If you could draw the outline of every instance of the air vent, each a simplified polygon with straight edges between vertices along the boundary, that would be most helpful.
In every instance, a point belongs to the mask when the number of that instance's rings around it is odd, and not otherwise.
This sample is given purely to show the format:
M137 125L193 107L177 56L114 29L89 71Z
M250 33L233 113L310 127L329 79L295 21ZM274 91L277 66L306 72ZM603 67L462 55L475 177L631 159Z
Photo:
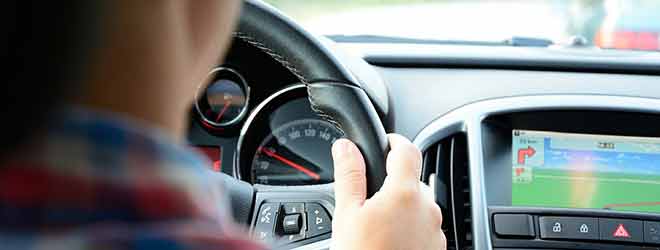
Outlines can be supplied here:
M456 134L440 141L427 149L424 153L424 162L423 181L428 182L430 178L435 178L436 201L442 208L444 218L443 225L443 230L446 236L448 249L453 250L472 250L472 210L470 200L470 187L467 143L465 134Z

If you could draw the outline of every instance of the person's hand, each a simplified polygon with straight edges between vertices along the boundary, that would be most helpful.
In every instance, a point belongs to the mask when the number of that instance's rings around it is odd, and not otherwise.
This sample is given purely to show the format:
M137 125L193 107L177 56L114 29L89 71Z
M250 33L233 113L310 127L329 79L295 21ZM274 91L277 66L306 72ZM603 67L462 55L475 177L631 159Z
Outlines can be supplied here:
M433 195L429 187L419 181L421 172L421 155L418 149L407 139L399 135L390 134L389 139L391 150L388 155L386 168L388 174L382 187L372 198L366 200L366 188L365 165L362 155L356 146L348 140L344 139L337 140L332 147L332 153L334 161L335 189L336 206L334 214L332 236L334 250L368 250L372 249L385 250L391 249L442 250L446 249L446 239L441 229L442 217L440 208L435 204Z

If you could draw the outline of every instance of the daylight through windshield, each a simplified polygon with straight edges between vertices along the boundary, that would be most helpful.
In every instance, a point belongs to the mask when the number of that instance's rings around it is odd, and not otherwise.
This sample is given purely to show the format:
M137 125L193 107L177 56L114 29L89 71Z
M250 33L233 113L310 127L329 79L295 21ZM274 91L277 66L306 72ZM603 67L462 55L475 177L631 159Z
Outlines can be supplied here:
M362 37L369 36L441 40L446 41L474 41L497 42L516 37L525 37L547 39L560 44L582 37L590 44L603 48L655 51L660 50L660 1L654 0L513 0L377 0L320 0L310 1L288 0L266 0L271 4L283 11L308 29L318 34L328 35L357 36Z

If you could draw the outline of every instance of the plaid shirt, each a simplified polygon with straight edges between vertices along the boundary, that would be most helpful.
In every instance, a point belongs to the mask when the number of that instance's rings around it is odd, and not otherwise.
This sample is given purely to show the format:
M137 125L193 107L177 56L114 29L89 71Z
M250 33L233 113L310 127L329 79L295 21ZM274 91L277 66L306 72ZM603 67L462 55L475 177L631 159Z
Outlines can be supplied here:
M0 166L0 249L155 249L164 250L187 249L262 249L260 245L246 239L231 223L221 185L214 177L218 175L209 169L210 163L186 147L176 145L173 141L152 131L141 130L134 124L112 116L78 110L68 114L27 150Z

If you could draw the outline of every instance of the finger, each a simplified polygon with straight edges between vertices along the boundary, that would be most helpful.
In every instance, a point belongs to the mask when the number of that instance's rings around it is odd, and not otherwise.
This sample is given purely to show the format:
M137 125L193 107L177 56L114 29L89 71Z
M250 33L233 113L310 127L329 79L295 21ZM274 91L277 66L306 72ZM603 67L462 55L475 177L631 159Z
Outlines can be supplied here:
M390 151L387 157L386 165L388 177L392 179L395 183L401 184L405 183L414 185L416 186L419 181L421 174L421 154L417 147L404 137L396 134L390 134L388 135L390 146Z
M366 198L366 173L364 160L357 146L347 139L339 139L332 145L332 153L334 164L334 170L336 206L339 208L352 205L362 205Z

